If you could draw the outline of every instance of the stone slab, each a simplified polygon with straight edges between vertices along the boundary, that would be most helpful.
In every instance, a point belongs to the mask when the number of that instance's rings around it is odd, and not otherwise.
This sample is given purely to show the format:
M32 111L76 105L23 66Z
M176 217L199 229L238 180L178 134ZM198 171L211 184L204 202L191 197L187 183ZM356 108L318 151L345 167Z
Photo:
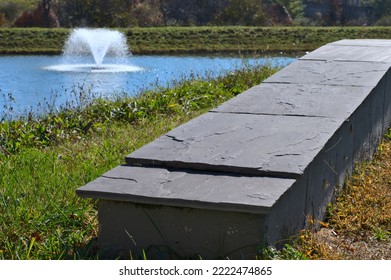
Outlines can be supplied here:
M373 48L380 47L391 47L391 40L377 39L345 39L337 41L328 44L328 45L333 46L337 45L342 46L353 46L358 47L356 46L375 47Z
M299 60L289 65L264 81L266 83L282 83L299 84L322 85L353 86L375 87L379 82L391 66L391 63L380 63L358 62L317 61L305 60Z
M328 61L332 60L337 61L348 61L371 62L391 62L391 48L388 46L375 46L377 47L369 46L346 45L328 44L300 58L302 60L324 60Z
M126 157L126 163L133 165L147 165L221 172L225 172L286 178L298 178L343 122L344 120L312 117L282 116L217 113L211 112L203 115L185 124L178 127L136 151Z
M227 113L283 115L302 116L311 116L344 119L348 119L350 116L371 92L371 87L341 86L318 85L286 84L273 84L263 83L248 90L212 110L212 112Z
M296 182L292 179L286 179L262 177L240 176L225 174L170 170L163 168L149 168L125 166L118 166L100 177L77 190L77 194L81 196L107 200L130 202L144 204L173 206L180 207L189 207L212 210L241 212L263 214L267 213L277 200Z

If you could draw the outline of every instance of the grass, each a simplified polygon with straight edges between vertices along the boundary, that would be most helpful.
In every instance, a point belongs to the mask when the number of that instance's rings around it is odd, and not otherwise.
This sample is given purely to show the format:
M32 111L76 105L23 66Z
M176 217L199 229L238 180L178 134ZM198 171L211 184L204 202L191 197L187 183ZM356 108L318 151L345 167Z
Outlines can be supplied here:
M38 117L28 116L15 120L1 121L0 126L0 259L89 259L100 258L94 244L98 229L97 220L96 200L77 198L75 190L103 173L124 162L124 156L182 123L198 115L254 85L259 83L277 70L269 67L258 66L252 69L246 67L223 77L211 80L197 80L183 81L172 88L146 92L137 98L119 97L115 100L94 99L80 107L68 106L59 111L51 111L46 115Z
M189 118L186 116L175 118L162 118L161 120L147 121L138 125L115 125L103 133L88 137L75 143L68 142L61 145L43 149L33 148L28 148L15 155L9 156L2 161L0 172L2 181L0 207L2 214L0 236L0 257L7 259L83 259L93 256L92 246L98 225L96 219L96 201L78 198L75 194L75 189L96 178L106 171L122 163L125 154L144 144Z
M274 52L297 52L310 51L330 42L342 39L360 39L364 38L391 39L391 27L257 27L229 26L213 26L211 27L181 27L137 28L119 29L126 34L131 51L135 54L199 53L218 52L230 53L247 52L255 53ZM28 54L34 53L59 54L71 30L62 28L54 29L30 28L0 28L0 54Z

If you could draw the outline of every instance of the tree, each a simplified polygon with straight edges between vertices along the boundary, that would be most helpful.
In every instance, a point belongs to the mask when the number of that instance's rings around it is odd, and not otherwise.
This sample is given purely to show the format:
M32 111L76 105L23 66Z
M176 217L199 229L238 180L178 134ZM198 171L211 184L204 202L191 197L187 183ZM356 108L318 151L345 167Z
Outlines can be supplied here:
M383 18L384 17L391 16L391 1L389 0L368 0L366 6L371 7L372 9L372 18L375 22Z
M4 14L2 13L0 13L0 27L6 26L7 22L7 21Z
M144 26L165 26L164 21L163 14L161 10L161 0L145 0L143 1L138 1L133 5L128 7L128 12L122 14L122 18L127 19L126 22L127 26L131 25Z
M223 9L221 13L217 19L217 22L220 22L221 24L238 25L253 25L257 26L260 25L264 25L266 21L265 16L263 9L263 1L257 0L229 0L227 7Z
M276 0L276 2L284 6L288 11L290 15L294 20L297 19L302 18L304 17L305 5L303 1L304 0Z
M17 16L20 11L22 10L20 5L17 5L19 4L13 2L7 1L8 2L4 2L0 3L0 14L2 14L4 18L4 20L8 22L12 22Z
M34 11L26 11L14 21L14 26L19 27L59 27L59 23L56 15L52 12L50 0L44 0L40 2L39 1L38 5Z
M139 24L139 21L144 23L146 25L156 25L156 21L159 21L160 12L159 8L160 4L160 0L72 0L62 1L58 0L56 3L56 8L60 17L61 26L72 27L78 26L101 27L126 27L143 24Z
M50 13L52 12L51 9L51 0L43 0L41 1L41 5L43 12L43 17L44 27L50 27L51 25Z
M160 9L163 16L163 20L166 25L204 25L209 23L215 19L221 10L223 10L228 4L229 0L216 0L212 1L204 0L160 0Z

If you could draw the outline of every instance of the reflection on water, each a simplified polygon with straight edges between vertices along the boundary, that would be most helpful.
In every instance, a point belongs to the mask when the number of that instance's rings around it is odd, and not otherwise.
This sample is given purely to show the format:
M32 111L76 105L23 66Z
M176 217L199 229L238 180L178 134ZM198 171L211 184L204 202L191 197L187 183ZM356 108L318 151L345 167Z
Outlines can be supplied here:
M131 96L137 95L143 90L158 86L170 86L175 82L191 76L202 77L214 77L245 65L262 64L268 63L273 66L285 66L297 58L291 57L254 58L199 56L133 56L124 58L118 65L108 57L101 66L97 67L87 60L85 64L63 64L62 56L0 56L0 96L0 115L2 115L7 99L6 97L10 94L14 100L13 105L16 111L22 112L37 108L46 102L56 106L60 106L71 99L81 90L92 93L97 96L109 97L119 93L125 93Z
M132 72L139 72L144 70L143 68L136 66L132 65L114 64L105 64L98 66L94 64L59 64L55 65L44 67L44 69L52 71L65 72L69 72L90 73L111 73Z

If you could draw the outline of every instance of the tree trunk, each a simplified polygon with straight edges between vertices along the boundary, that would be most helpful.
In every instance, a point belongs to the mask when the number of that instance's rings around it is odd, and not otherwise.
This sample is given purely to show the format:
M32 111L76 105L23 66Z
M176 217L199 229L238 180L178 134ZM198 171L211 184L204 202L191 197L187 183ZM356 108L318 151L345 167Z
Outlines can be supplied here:
M48 28L49 27L51 26L50 21L50 16L51 4L51 0L42 0L41 3L43 10L43 16L44 26Z

